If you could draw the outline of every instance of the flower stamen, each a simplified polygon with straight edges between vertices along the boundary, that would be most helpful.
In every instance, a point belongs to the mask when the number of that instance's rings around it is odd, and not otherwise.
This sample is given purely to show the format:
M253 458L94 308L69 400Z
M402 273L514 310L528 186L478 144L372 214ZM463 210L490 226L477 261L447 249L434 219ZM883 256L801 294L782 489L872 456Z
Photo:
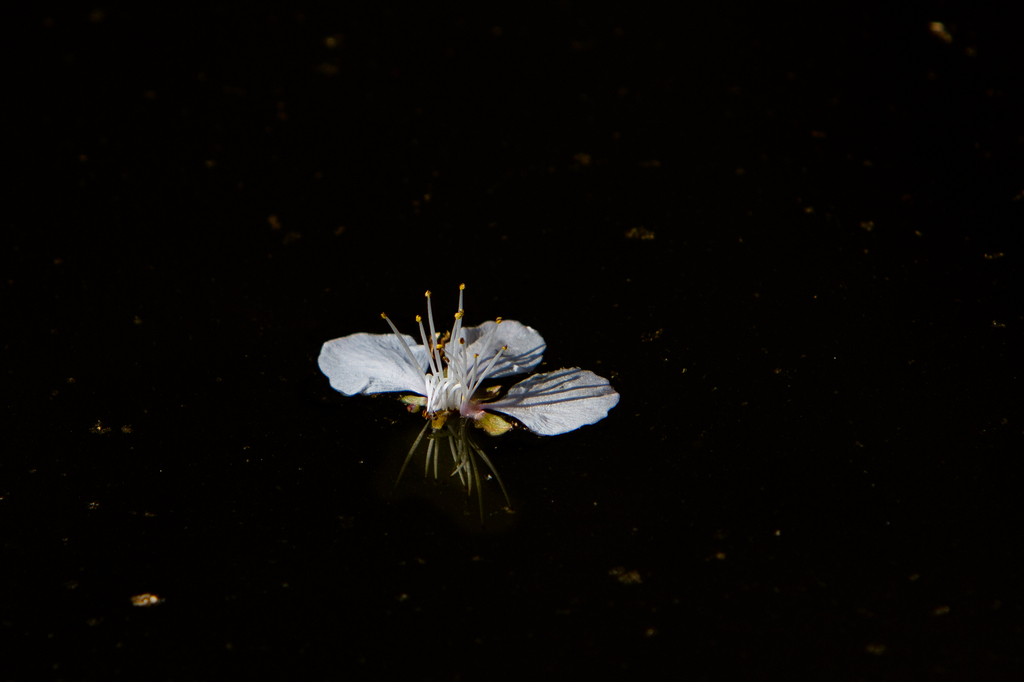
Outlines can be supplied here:
M470 396L474 394L479 386L484 380L505 351L508 349L508 345L503 345L491 360L487 366L477 379L474 385L470 387L469 394Z
M427 351L433 356L436 356L436 363L439 370L441 367L441 360L440 353L436 346L437 335L436 335L434 323L432 315L431 297L431 293L428 289L425 293L427 300L429 329L430 329L432 344L423 344L427 347Z
M439 372L439 366L435 362L434 353L429 351L431 346L428 342L421 316L417 315L415 319L419 326L423 346L428 349L428 361L430 365L431 373L436 374Z
M414 366L420 369L421 373L425 373L425 371L415 357L404 338L400 333L392 321L388 318L386 314L382 312L381 316L390 326L393 332L400 342Z

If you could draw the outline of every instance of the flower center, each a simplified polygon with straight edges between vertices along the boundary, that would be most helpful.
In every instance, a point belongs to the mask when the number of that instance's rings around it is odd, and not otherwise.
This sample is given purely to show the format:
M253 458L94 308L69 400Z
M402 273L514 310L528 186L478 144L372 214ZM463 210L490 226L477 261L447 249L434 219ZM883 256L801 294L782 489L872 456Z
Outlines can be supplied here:
M460 284L459 308L450 334L444 339L436 332L432 314L431 291L426 291L429 335L421 317L417 314L416 321L419 326L423 346L428 355L428 368L422 367L391 320L382 314L400 340L408 355L424 374L426 404L425 409L428 416L433 418L442 413L458 410L465 417L477 418L483 414L473 396L508 347L503 345L492 358L481 361L479 353L470 356L462 321L464 317L463 300L465 285ZM495 332L501 322L501 318L497 318L496 323L488 332L479 348L488 348L487 341Z

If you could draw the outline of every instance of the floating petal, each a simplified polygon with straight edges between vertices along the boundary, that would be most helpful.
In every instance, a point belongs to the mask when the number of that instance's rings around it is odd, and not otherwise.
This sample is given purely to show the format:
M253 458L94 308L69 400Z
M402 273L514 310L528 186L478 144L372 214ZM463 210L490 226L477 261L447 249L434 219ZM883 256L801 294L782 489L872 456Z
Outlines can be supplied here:
M530 372L541 362L546 346L544 339L535 329L514 320L503 320L500 324L491 320L476 327L460 329L459 337L466 339L466 357L472 359L475 354L479 354L479 364L484 367L504 345L508 347L487 375L488 379ZM450 341L448 347L453 345Z
M329 378L331 387L349 396L361 393L379 393L405 391L421 394L425 393L425 369L429 367L427 351L407 334L402 336L419 365L414 365L397 335L393 334L380 335L364 333L358 333L324 342L318 361L321 371Z
M504 398L481 405L485 409L498 411L517 419L532 431L541 435L559 435L599 421L618 403L619 395L610 385L608 380L589 371L578 368L570 368L531 376L512 387Z

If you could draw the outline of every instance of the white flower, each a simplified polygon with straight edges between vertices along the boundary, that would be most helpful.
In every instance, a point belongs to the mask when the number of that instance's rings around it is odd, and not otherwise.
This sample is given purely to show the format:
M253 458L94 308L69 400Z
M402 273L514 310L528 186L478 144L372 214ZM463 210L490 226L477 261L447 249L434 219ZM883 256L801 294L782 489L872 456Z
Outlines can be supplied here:
M400 392L416 394L402 399L408 404L421 406L428 421L403 464L403 472L429 425L433 429L427 449L427 469L433 453L436 478L440 438L448 438L456 468L452 475L467 473L470 492L475 479L479 493L479 473L472 456L479 454L501 481L487 457L466 433L465 426L469 422L495 436L510 430L512 424L495 412L511 417L539 435L559 435L599 421L618 403L619 396L606 379L576 367L529 376L502 395L496 390L481 391L483 381L532 371L541 361L546 345L539 332L518 322L499 318L476 327L463 327L463 297L464 285L460 285L459 306L451 331L442 335L434 329L430 291L426 291L429 335L421 317L417 316L421 342L400 333L394 323L382 313L393 333L381 335L358 333L325 342L317 362L333 388L346 395ZM456 413L464 418L458 429L445 422Z
M456 412L490 431L487 416L492 411L513 417L535 433L542 435L559 435L602 420L617 403L619 396L606 379L579 368L570 368L531 376L511 388L506 395L496 400L479 391L484 380L531 372L540 362L547 345L537 331L516 321L499 319L474 327L463 327L463 286L461 284L458 311L451 331L442 337L434 328L430 291L426 292L428 312L429 337L421 318L417 316L421 340L420 345L410 336L400 334L396 326L382 313L394 333L381 335L359 333L328 341L323 346L317 363L333 388L346 395L400 392L416 393L424 399L408 401L422 406L439 429L444 419Z

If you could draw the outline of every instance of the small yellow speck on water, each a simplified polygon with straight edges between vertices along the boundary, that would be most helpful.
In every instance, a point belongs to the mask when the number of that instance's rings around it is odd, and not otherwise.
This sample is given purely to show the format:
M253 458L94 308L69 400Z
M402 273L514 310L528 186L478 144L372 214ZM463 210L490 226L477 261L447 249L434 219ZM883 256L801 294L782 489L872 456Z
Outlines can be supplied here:
M146 607L155 605L160 603L164 600L153 593L144 593L131 596L131 603L135 606Z
M660 328L651 332L646 332L641 334L641 342L648 342L660 338L663 332L663 328Z
M929 31L936 37L948 44L952 42L952 36L946 29L942 22L929 22Z
M625 238L629 239L648 240L653 240L655 237L655 233L648 229L642 226L638 226L627 230L624 234Z
M642 584L642 579L638 570L628 570L621 566L612 568L608 572L609 575L616 578L621 584Z

